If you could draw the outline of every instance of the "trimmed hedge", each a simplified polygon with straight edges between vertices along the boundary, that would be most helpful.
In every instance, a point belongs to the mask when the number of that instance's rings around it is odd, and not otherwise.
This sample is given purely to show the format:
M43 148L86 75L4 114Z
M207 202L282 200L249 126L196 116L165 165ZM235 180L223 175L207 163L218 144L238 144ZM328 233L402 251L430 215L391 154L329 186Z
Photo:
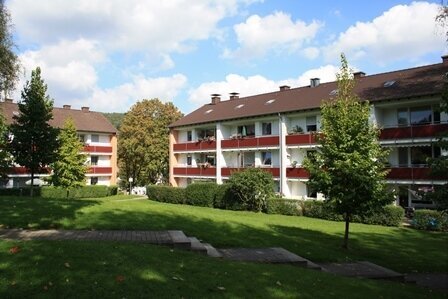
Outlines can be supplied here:
M186 195L186 203L190 205L197 206L209 207L213 207L214 205L215 194L217 189L217 184L208 182L206 183L196 183L190 184L186 187L185 191Z
M365 224L371 224L387 226L400 226L402 222L404 215L404 209L399 206L388 205L379 210L367 215L359 216L355 214L352 218L352 222L364 223ZM342 215L336 213L332 204L328 202L322 201L302 201L302 207L303 215L308 217L317 218L334 221L342 221L344 220Z
M416 210L413 218L411 223L414 228L426 230L444 231L448 230L448 215L438 211L434 210Z
M153 185L148 185L146 189L148 189L146 193L149 199L157 201L162 202L177 204L185 204L186 200L186 193L184 188L180 188L167 186Z
M302 205L301 207L302 202L298 200L291 199L273 198L274 199L269 199L267 202L267 208L266 212L269 214L276 214L296 216L301 216L303 215L302 210Z
M241 210L241 208L234 196L232 192L230 184L224 183L225 184L218 185L215 191L214 204L214 208L224 209L231 210Z
M97 185L93 186L85 186L77 188L69 189L67 194L67 189L51 186L34 187L34 195L44 198L96 198L105 197L117 194L118 190L117 186L110 186ZM30 196L30 187L24 188L10 188L0 189L0 195L19 196Z

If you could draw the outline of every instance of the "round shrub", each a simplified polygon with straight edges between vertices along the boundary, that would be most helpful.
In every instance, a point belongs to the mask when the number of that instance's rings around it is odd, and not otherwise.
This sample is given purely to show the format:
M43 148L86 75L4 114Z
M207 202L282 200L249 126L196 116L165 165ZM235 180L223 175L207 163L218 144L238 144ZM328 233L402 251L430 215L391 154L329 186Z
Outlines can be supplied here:
M437 231L448 230L448 215L438 211L434 210L416 210L412 222L412 226L418 229L429 230L433 230Z
M194 183L187 186L186 191L186 203L192 205L197 206L210 207L214 207L214 202L217 185L216 183L210 183Z
M153 185L147 185L147 195L150 200L154 200L156 201L177 204L184 204L186 198L185 189L176 187L167 186Z

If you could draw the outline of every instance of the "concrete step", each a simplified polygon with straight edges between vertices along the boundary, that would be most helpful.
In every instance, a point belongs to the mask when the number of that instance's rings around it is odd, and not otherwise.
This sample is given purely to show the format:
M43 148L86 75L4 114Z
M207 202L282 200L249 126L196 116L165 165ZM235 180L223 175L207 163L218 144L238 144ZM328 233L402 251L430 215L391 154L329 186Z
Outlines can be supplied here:
M210 244L208 243L203 243L203 244L207 250L207 255L211 257L218 258L222 258L223 256L219 251Z
M185 249L189 250L191 247L191 242L187 236L182 232L184 231L176 230L172 230L168 231L168 235L169 234L171 238L173 243L173 247L181 249Z
M194 251L199 252L205 254L207 254L207 249L204 244L200 242L197 238L193 237L188 237L189 240L191 245L190 248L191 251Z

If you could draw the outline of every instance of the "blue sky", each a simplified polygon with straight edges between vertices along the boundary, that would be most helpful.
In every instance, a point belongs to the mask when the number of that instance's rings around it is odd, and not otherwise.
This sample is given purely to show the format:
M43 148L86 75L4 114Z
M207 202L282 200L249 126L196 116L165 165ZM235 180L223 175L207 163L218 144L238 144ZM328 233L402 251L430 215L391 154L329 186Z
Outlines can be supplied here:
M243 96L277 90L279 85L285 84L295 87L307 85L311 77L320 77L322 82L334 80L339 64L339 53L345 53L353 69L371 74L441 62L440 56L447 52L443 29L436 26L434 19L438 11L439 1L420 2L384 0L368 1L335 1L229 0L213 1L191 0L149 1L53 0L7 0L6 4L11 13L18 54L24 69L21 81L13 97L18 101L22 86L34 68L40 66L50 94L58 107L70 103L74 109L87 106L96 111L111 112L125 112L137 101L156 97L164 101L172 101L182 112L187 113L210 101L210 93L220 93L225 100L230 92L238 92Z

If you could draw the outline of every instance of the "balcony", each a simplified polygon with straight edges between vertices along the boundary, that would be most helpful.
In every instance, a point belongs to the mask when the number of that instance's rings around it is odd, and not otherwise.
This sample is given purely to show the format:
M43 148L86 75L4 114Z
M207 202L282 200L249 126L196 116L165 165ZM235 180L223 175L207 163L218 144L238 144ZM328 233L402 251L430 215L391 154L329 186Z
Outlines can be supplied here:
M286 145L309 145L316 144L316 141L315 134L311 133L306 133L308 134L301 134L287 135L286 138Z
M269 136L265 137L250 137L231 139L221 140L221 146L223 149L236 148L236 149L241 148L248 148L271 147L275 147L279 146L279 136Z
M431 180L436 179L430 176L430 168L426 167L397 167L395 168L390 168L390 171L387 176L387 179L394 180Z
M309 174L307 170L303 168L299 167L294 168L292 167L288 167L286 170L286 176L289 178L294 178L307 179L309 178Z
M94 167L90 167L88 171L88 174L111 174L112 172L112 167L104 167L92 166Z
M442 124L431 124L411 126L398 127L388 128L381 129L380 140L403 139L424 138L435 137L440 134L448 131L448 123Z
M246 168L240 167L242 168L235 168L227 167L221 169L221 175L226 177L231 176L231 173L245 170ZM271 173L273 177L279 177L280 175L280 168L276 167L271 168L265 167L261 167L260 169Z
M200 167L174 167L173 172L174 175L189 176L203 176L212 177L216 176L216 168L214 167L206 167L208 168Z
M216 150L216 141L199 141L195 142L179 143L173 145L174 152L175 151L205 151Z
M30 175L30 172L25 167L21 166L18 166L14 167L10 167L8 173L11 175ZM37 174L50 174L51 172L50 168L44 168Z
M84 152L93 153L112 153L112 147L110 146L99 146L85 145L84 148Z

